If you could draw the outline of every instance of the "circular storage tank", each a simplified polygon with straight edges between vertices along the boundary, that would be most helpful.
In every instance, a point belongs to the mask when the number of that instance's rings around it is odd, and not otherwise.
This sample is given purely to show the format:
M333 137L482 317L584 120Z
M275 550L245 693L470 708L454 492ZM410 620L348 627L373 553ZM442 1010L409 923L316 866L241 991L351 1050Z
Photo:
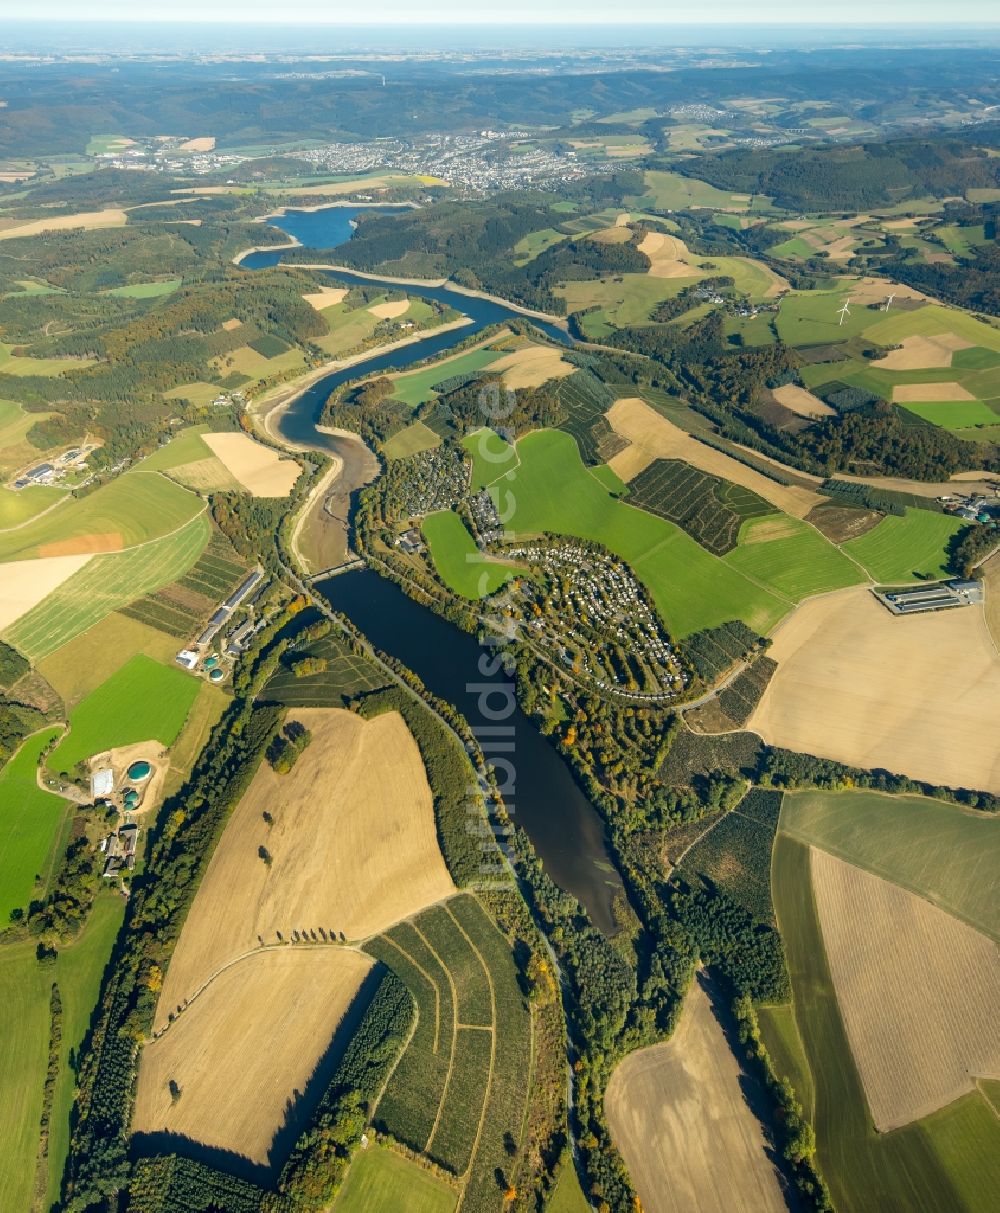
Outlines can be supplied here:
M133 808L139 803L139 794L134 790L129 790L124 797L124 804L127 809Z
M217 657L211 656L204 660L204 667L209 670L214 669L218 664Z
M127 771L127 778L131 781L136 782L140 782L149 778L152 772L152 768L150 763L144 760L139 760L130 765Z
M217 668L212 670L209 676L211 681L218 683L223 680L224 674L222 670Z

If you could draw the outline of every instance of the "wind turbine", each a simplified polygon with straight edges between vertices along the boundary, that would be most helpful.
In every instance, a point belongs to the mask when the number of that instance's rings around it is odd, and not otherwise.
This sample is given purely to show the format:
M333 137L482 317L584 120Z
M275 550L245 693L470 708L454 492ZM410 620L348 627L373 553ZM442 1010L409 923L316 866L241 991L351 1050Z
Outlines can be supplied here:
M837 313L840 318L839 325L842 326L845 318L851 314L849 307L850 298L848 297Z
M885 306L884 311L887 313L895 297L895 293L891 293L888 297Z

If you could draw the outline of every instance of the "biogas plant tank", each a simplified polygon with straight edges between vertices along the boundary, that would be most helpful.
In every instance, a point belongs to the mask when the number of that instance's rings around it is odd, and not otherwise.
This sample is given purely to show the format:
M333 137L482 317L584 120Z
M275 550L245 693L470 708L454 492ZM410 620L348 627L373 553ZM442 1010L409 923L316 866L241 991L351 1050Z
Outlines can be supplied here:
M133 782L141 782L149 778L152 772L151 763L141 760L133 763L127 770L127 778Z

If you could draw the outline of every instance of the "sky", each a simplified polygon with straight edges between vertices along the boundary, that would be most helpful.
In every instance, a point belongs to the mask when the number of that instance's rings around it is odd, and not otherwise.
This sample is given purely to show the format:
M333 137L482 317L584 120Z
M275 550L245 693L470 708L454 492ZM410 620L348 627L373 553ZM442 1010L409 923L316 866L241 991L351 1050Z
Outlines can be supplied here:
M806 5L797 0L713 0L712 5L696 6L677 0L629 0L610 9L606 0L506 0L497 6L468 4L468 0L428 0L420 7L407 0L380 0L377 5L359 7L336 0L299 0L284 6L269 0L135 0L0 0L0 20L219 22L302 24L389 24L448 23L496 25L509 23L554 24L608 23L623 24L727 24L747 25L773 22L839 24L911 25L926 22L952 26L959 23L996 23L1000 18L997 0L882 0L841 0L829 5Z

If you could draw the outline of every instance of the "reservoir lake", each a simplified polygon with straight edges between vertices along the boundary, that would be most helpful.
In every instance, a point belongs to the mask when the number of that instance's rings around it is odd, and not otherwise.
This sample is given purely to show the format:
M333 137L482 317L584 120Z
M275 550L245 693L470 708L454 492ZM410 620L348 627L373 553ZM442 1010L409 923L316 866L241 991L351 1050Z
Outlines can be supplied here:
M488 728L501 723L512 747L498 773L514 821L527 832L550 877L582 903L596 926L609 935L616 930L612 903L624 890L607 845L603 822L555 748L512 702L500 722L494 716L501 702L509 703L511 680L502 670L484 676L490 651L477 640L408 597L401 589L368 568L335 576L315 586L336 610L348 617L377 647L410 667L434 694L456 706L482 741L489 758ZM488 325L524 317L497 301L467 295L444 286L406 286L409 295L436 300L466 314L472 323L372 357L324 376L295 399L283 413L277 427L287 441L328 451L343 459L341 493L354 492L367 482L371 459L360 440L321 432L317 426L325 401L338 385L371 373L401 370L447 350ZM357 217L371 208L330 207L314 211L292 211L268 221L310 248L332 249L350 239ZM239 264L252 270L280 263L283 249L249 253ZM348 285L397 284L337 270L329 277ZM565 345L570 340L560 327L532 318L531 323Z

